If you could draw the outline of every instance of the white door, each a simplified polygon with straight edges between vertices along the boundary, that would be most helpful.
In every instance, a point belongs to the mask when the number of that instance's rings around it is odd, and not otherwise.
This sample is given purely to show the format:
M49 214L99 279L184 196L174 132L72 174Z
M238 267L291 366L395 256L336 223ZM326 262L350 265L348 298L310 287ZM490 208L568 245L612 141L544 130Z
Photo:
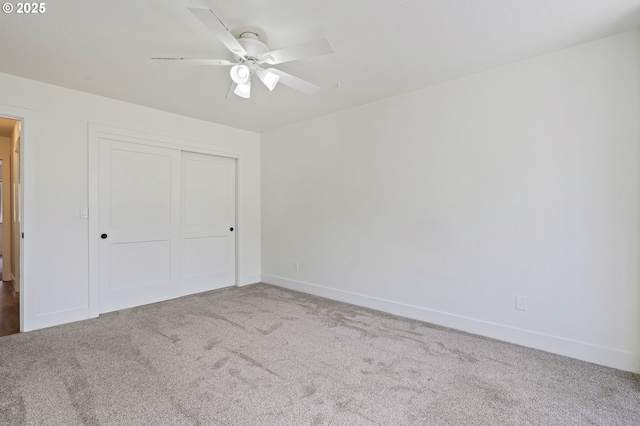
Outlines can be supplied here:
M98 142L98 219L100 236L99 245L99 312L103 313L233 285L235 280L235 159L102 138Z
M182 151L182 227L181 231L183 251L182 256L182 294L190 294L229 286L235 284L235 159Z
M99 251L99 297L100 313L107 312L172 298L179 296L180 264L180 199L180 151L106 139L99 139L98 189L99 229L100 234Z

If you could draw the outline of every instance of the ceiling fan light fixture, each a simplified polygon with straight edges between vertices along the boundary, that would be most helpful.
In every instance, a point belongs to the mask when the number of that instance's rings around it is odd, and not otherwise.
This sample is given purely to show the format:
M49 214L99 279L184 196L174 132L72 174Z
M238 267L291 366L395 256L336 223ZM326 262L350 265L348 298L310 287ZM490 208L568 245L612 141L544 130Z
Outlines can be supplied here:
M230 71L230 75L233 81L238 85L242 84L246 84L249 80L251 73L249 66L242 64L232 66Z
M245 83L241 83L237 84L236 89L235 87L234 93L239 96L245 98L250 98L251 84L249 79Z
M259 68L256 72L259 78L270 91L274 89L279 80L280 76L276 74L271 71Z
M256 74L267 88L272 91L278 83L310 95L316 93L320 87L275 68L261 68L261 64L275 65L319 55L329 54L334 52L333 48L326 38L305 42L292 46L270 51L266 44L262 41L258 30L248 28L236 37L213 10L204 8L187 8L208 30L210 30L219 40L234 56L235 62L227 59L207 59L172 57L160 57L151 59L178 61L200 65L231 66L230 75L233 82L231 86L237 96L250 99L251 81L252 75Z

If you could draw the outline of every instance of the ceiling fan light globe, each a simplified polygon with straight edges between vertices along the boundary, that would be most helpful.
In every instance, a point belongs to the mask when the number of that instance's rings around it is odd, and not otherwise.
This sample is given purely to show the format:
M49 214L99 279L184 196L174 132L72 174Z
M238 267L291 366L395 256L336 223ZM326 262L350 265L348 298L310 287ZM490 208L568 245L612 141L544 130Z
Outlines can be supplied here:
M257 74L260 79L271 92L275 87L278 82L280 77L276 74L268 70L258 69Z
M241 64L239 65L235 65L231 68L230 73L231 78L237 85L248 83L250 76L250 68L246 65Z
M237 84L236 88L234 89L234 93L239 96L245 98L250 98L251 85L249 80L245 83L243 83Z

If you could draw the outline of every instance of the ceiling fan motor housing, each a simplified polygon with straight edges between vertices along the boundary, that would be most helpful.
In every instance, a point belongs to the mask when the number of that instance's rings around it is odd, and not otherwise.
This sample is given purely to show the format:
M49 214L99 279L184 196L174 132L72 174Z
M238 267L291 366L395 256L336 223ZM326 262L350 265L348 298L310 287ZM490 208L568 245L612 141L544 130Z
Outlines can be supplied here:
M264 43L260 41L258 34L251 32L243 32L238 39L238 41L245 50L247 55L245 57L248 61L259 62L268 51L267 47ZM242 57L235 55L237 60L242 60Z

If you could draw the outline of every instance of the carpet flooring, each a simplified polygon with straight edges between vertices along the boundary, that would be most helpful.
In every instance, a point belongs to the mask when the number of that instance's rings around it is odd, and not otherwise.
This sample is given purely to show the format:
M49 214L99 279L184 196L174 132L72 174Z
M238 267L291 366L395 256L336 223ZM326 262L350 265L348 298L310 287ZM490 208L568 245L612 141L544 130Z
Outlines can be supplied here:
M640 425L640 380L637 375L341 303L264 284L231 288L107 314L95 319L0 338L0 424L5 425L607 425Z

